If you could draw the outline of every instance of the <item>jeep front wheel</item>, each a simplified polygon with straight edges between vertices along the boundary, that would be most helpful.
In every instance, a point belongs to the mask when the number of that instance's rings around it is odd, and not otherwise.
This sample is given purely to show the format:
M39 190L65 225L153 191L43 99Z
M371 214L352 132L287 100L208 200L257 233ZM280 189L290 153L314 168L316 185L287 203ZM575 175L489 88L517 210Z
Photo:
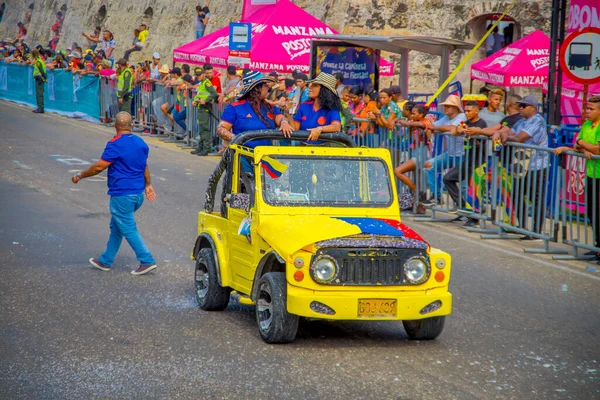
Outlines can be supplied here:
M415 320L403 321L403 325L410 339L419 340L432 340L438 337L443 330L445 323L445 316L440 316L438 317L432 317L419 320Z
M195 280L195 286L196 298L201 309L208 311L219 311L223 310L228 306L231 289L220 285L217 278L217 272L215 263L213 250L209 248L202 248L196 257Z
M263 340L268 343L289 343L295 340L299 322L299 317L288 313L286 306L287 285L285 274L281 272L272 272L264 275L258 280L258 294L256 304L256 317L260 334Z

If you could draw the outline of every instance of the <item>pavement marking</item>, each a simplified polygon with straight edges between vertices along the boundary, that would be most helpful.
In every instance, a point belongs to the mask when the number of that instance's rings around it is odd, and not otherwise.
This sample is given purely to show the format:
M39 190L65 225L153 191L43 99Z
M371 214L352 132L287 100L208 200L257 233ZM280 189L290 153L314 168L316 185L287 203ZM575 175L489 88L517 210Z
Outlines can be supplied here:
M92 164L90 162L73 157L69 157L67 158L55 158L55 160L70 166L73 165L88 165Z
M23 169L31 170L33 168L20 162L16 160L10 160L18 166Z
M161 177L151 173L150 175L155 178L161 181L166 181L167 179L163 177Z
M452 233L438 229L434 229L433 227L422 225L420 227L432 230L437 234L469 243L481 248L482 247L488 249L497 251L527 260L533 262L560 270L578 275L593 280L600 281L600 277L591 275L568 267L556 264L520 253L503 248L467 237L457 235L456 231Z

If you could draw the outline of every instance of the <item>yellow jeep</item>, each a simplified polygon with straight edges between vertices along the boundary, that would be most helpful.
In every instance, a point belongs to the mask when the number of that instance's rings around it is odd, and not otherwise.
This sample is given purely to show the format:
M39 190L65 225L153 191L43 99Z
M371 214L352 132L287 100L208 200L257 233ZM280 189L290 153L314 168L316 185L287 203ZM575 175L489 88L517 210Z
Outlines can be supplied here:
M416 233L401 223L390 151L380 148L356 148L348 136L341 134L323 134L319 139L331 146L258 146L253 149L244 146L249 140L276 140L282 138L279 131L255 131L239 134L231 144L209 179L205 207L198 215L198 237L194 247L196 296L201 310L222 310L227 308L232 291L238 294L242 303L256 304L256 318L261 337L268 343L287 343L295 339L300 317L333 320L401 320L409 337L413 339L435 339L443 329L446 315L451 314L452 296L448 290L451 268L450 254L431 247ZM223 181L220 199L220 212L213 211L219 180ZM306 141L308 132L293 132L292 139Z

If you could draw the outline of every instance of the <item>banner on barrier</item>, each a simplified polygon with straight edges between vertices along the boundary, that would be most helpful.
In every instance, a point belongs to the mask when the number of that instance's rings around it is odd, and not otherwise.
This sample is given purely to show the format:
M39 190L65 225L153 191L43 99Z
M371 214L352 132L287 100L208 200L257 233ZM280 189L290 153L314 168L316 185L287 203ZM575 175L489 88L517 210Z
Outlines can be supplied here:
M80 77L69 72L61 71L48 71L48 80L45 86L44 98L46 110L59 112L68 115L84 114L95 119L100 119L99 88L99 81L97 77L89 76ZM36 106L35 93L35 83L33 78L32 67L9 64L0 64L0 98L27 104L32 106Z

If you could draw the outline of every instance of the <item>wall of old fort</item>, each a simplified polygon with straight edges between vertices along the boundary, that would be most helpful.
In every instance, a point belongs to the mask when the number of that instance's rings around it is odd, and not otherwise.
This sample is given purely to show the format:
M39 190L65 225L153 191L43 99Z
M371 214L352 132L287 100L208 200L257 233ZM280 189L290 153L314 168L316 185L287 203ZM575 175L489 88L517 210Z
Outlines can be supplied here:
M120 56L131 45L134 27L145 21L150 27L148 45L143 54L134 53L132 61L145 59L156 50L162 55L165 62L170 62L171 49L194 39L195 5L204 5L204 0L139 0L135 1L117 0L0 0L6 4L6 11L0 26L0 37L5 38L16 37L17 22L23 20L26 11L33 4L32 18L29 29L29 44L46 43L52 36L50 29L55 20L56 12L63 9L66 15L59 48L64 48L76 41L85 49L87 40L81 36L82 31L91 32L96 24L113 31L118 45L116 55ZM500 12L510 5L508 1L456 0L292 0L313 15L345 34L400 35L413 35L446 37L475 42L480 36L485 23L485 14ZM548 33L550 16L551 0L520 0L509 15L517 21L522 35L537 29L541 29ZM437 86L439 58L411 51L410 91L433 91ZM212 15L207 32L216 30L232 21L239 19L242 7L242 0L211 0L210 6ZM468 68L458 74L464 85L468 85ZM452 56L452 66L456 66L464 53L458 52ZM484 55L483 50L476 55L475 60L481 59ZM293 23L293 15L290 20L281 22ZM395 57L391 56L391 60L398 61Z

